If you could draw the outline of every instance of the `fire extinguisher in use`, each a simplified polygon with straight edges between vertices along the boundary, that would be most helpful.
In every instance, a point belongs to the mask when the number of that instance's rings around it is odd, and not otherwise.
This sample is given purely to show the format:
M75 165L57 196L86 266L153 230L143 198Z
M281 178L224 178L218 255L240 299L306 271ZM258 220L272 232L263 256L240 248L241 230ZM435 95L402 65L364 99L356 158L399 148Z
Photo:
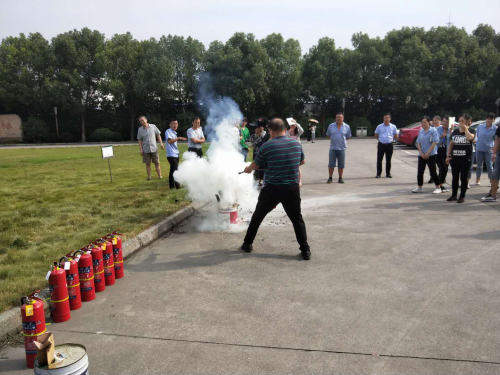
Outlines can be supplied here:
M69 298L65 270L58 267L58 262L54 262L53 268L50 272L49 280L50 300L50 309L52 316L54 322L58 323L67 321L71 318L69 302Z
M124 277L123 258L122 247L122 239L118 236L116 232L113 232L109 238L108 236L108 241L110 240L112 242L113 250L114 263L115 279L119 279Z
M113 251L113 247L112 242L104 239L104 242L102 242L103 252L104 274L105 281L105 285L107 286L115 284L114 262Z
M105 290L104 270L103 257L102 249L101 244L96 245L92 245L89 247L91 252L92 257L94 277L95 291L97 292L101 292Z
M95 290L93 269L92 256L90 251L77 250L73 253L73 257L78 263L78 270L80 281L80 285L81 297L83 302L91 301L95 299Z
M66 278L68 291L70 310L76 310L81 308L82 304L80 286L79 276L78 271L78 265L77 261L67 256L65 256L60 259L59 263L59 267L65 270L66 274Z
M34 368L34 361L37 355L36 347L34 343L40 335L46 332L46 326L43 300L38 297L36 293L21 298L21 311L24 341L27 365L28 368Z

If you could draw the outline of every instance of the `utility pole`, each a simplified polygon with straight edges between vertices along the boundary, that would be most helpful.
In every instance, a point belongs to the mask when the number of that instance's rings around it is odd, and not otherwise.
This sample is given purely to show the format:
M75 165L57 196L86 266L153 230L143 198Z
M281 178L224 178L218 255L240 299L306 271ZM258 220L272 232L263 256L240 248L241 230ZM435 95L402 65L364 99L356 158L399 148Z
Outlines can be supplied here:
M54 111L55 119L56 129L57 139L59 139L59 133L58 120L57 111L57 107L54 107Z

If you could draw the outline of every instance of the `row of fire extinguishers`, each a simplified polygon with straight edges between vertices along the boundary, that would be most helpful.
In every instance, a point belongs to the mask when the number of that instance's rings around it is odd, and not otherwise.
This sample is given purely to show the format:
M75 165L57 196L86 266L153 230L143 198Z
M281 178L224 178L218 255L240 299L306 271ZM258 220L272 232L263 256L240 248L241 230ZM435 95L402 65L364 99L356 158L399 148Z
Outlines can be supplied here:
M52 318L55 323L68 321L71 317L70 310L77 310L82 306L82 302L93 301L96 297L96 292L102 292L109 286L115 284L115 279L124 278L122 243L120 234L115 231L81 249L62 257L59 262L55 262L52 268L47 275L50 293L50 309ZM46 332L46 327L43 300L34 292L31 296L22 297L21 301L22 305L21 309L24 341L28 368L34 368L34 360L37 354L34 342L41 335Z

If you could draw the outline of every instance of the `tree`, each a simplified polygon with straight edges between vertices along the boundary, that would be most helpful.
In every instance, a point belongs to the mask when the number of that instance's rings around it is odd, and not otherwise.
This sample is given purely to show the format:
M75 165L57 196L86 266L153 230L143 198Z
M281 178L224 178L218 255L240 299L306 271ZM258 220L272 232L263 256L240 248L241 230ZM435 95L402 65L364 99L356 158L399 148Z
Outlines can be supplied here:
M40 33L34 33L26 37L23 33L18 37L8 37L3 40L0 46L0 98L6 110L19 114L24 118L37 115L48 108L50 104L49 89L53 74L52 66L54 59L49 43Z
M300 44L297 40L289 39L285 41L281 34L274 33L261 40L261 44L267 52L268 58L265 68L266 79L265 79L269 92L268 109L267 113L283 116L288 116L297 108L302 87L301 75L302 65Z
M184 113L187 106L193 104L196 95L197 83L199 74L203 72L204 64L205 46L200 42L190 37L186 38L179 36L174 36L168 35L167 37L163 36L159 39L159 44L163 54L167 57L173 68L173 91L171 97L174 101L180 103Z
M130 140L135 139L135 124L140 110L145 110L147 106L151 106L168 96L173 84L173 67L166 53L154 38L147 41L140 42L133 38L129 32L125 34L115 34L107 44L105 54L105 62L107 73L103 86L106 92L113 96L116 102L127 107L130 123Z
M57 81L53 86L53 92L58 101L63 103L63 106L80 114L81 120L81 141L86 142L86 114L89 108L94 108L98 106L102 95L100 88L101 83L104 77L104 72L103 54L105 46L105 36L98 31L85 28L80 31L76 30L61 34L52 39L52 46L55 58L55 72Z
M255 38L253 34L236 33L224 44L217 41L211 43L206 54L206 71L211 75L214 92L221 96L230 96L236 101L247 116L255 116L262 115L265 104L268 98L268 90L265 79L266 75L265 68L267 60L267 54L265 50Z
M319 40L318 44L310 49L308 54L305 54L302 73L302 78L306 99L311 100L320 108L322 121L324 124L327 114L327 110L329 103L336 102L343 97L343 91L344 87L342 83L345 78L343 75L342 62L343 52L336 49L334 40L326 37Z

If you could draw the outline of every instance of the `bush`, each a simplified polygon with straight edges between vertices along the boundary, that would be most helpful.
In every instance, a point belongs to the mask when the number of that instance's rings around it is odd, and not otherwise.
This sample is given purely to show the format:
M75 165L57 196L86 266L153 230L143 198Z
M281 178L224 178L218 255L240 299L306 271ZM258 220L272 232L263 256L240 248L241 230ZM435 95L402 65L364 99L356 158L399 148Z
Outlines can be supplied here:
M71 143L75 142L75 137L72 133L68 132L62 132L59 137L59 141L63 143Z
M100 128L95 130L92 134L90 138L92 142L106 142L117 141L121 141L121 134L117 132L111 131L110 129L106 128Z
M24 142L29 143L41 143L46 142L49 138L49 129L44 121L38 118L30 117L22 124L23 138Z

